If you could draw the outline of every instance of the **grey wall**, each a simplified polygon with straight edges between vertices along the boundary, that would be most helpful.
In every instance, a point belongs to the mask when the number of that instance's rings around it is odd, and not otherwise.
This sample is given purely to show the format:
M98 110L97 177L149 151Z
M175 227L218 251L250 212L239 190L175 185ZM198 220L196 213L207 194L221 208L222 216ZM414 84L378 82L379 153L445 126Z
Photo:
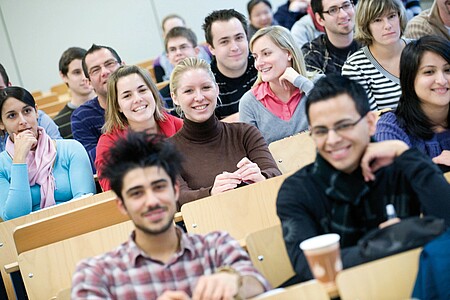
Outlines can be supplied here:
M53 85L61 82L58 73L58 61L63 51L72 46L79 46L87 49L94 43L110 46L117 50L122 59L128 64L132 64L155 57L161 53L163 49L160 26L160 22L165 15L176 12L186 19L188 26L192 28L198 37L199 41L204 41L204 36L201 25L205 16L212 10L226 8L234 8L246 15L246 0L82 0L0 0L0 61L6 68L12 84L24 86L31 91L38 90L47 91ZM286 2L285 0L271 0L274 8Z

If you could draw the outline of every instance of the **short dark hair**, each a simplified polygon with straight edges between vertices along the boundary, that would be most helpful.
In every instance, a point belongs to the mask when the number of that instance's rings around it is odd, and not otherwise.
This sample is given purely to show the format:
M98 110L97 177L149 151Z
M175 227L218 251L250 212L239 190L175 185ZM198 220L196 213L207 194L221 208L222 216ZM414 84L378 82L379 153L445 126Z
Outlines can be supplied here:
M405 128L406 132L421 139L428 140L432 138L434 134L432 129L435 125L425 114L421 106L421 101L416 93L414 84L423 57L426 52L431 52L442 57L446 62L450 64L450 41L442 37L432 36L425 36L415 41L411 41L402 51L400 63L400 83L402 91L396 111L397 118L401 126ZM446 120L450 120L450 109Z
M85 49L78 47L71 47L66 50L63 53L59 61L59 71L65 76L66 76L69 70L69 65L73 60L78 59L82 60L87 51Z
M121 194L123 186L123 180L126 174L130 171L137 168L143 168L155 166L162 168L168 175L172 181L174 186L181 169L182 157L180 153L173 144L162 135L150 134L143 132L136 132L129 130L123 137L119 138L106 154L104 163L101 167L101 178L109 180L111 188L123 202L123 195Z
M250 18L251 13L253 9L257 4L262 3L266 4L271 10L272 8L272 7L271 3L267 0L250 0L247 5L247 9L249 17Z
M318 80L309 94L307 98L305 107L308 120L310 123L309 114L309 109L312 104L322 101L330 100L329 99L346 93L354 102L357 112L362 116L366 115L370 110L369 100L366 92L360 84L348 78L335 74L331 74Z
M192 45L193 47L197 47L197 38L195 34L191 29L184 27L174 27L166 34L164 42L166 52L168 52L167 46L170 39L176 38L179 37L183 37L187 39Z
M0 66L0 75L3 79L4 82L6 86L8 86L9 80L9 78L5 69L3 65L1 63Z
M217 21L228 21L233 18L237 18L241 23L247 36L247 20L245 16L239 12L233 9L224 9L222 10L216 10L211 13L205 18L204 23L202 27L205 32L205 39L208 44L212 47L214 47L213 42L213 38L211 30L212 24Z
M162 21L161 23L161 27L164 32L164 27L166 22L171 19L178 19L182 21L184 25L185 24L186 24L185 20L180 15L176 14L170 14L166 16L165 16Z
M116 51L112 48L111 47L93 44L92 45L87 51L83 57L82 60L82 67L86 78L90 79L86 63L86 56L95 52L96 51L103 49L108 49L120 65L122 62L122 61L120 57Z
M322 13L324 9L323 6L322 0L311 0L311 4L310 2L311 8L314 14L317 13L319 14L322 19L323 17L323 13Z
M25 89L21 87L15 86L10 86L0 91L0 119L1 121L1 116L2 108L7 99L11 98L15 98L30 106L35 108L36 110L36 105L35 100L31 93Z

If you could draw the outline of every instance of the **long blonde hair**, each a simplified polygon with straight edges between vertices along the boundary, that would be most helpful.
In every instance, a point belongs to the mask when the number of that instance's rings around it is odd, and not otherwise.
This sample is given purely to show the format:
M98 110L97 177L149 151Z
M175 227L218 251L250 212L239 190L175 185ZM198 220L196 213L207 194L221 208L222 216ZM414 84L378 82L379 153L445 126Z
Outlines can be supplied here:
M259 29L254 35L250 41L249 45L251 53L253 50L253 46L256 40L264 36L266 36L281 49L287 51L292 57L292 68L300 74L306 77L310 77L306 70L305 63L302 52L297 46L289 30L281 26L276 25ZM253 86L256 86L262 82L261 75L258 71L258 77Z
M105 117L105 123L102 128L102 133L109 133L115 129L125 129L129 124L127 119L124 114L120 110L117 92L117 83L120 78L133 74L138 74L143 80L152 93L155 100L155 109L154 116L155 120L160 121L165 119L163 103L158 90L152 80L148 71L140 67L133 65L119 67L114 73L110 75L107 85L107 107Z

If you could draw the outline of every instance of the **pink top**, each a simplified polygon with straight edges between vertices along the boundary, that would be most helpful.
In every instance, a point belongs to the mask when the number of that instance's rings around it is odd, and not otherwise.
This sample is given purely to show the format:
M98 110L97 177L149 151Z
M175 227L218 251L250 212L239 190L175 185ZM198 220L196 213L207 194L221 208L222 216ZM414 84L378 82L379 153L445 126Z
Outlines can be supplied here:
M101 179L101 166L103 165L105 156L107 152L115 143L119 138L124 136L129 128L124 129L116 129L109 133L102 134L98 142L96 150L96 154L95 165L100 185L103 191L107 191L111 189L108 179ZM166 113L165 114L166 119L163 121L157 121L157 123L162 135L169 137L173 136L177 132L182 128L183 124L183 120L173 116Z
M270 88L269 83L267 82L262 82L257 86L251 89L252 91L257 100L258 100L271 112L276 116L281 119L286 121L290 120L295 111L296 107L300 102L302 95L299 90L300 89L295 89L290 99L286 102L284 102L277 97Z

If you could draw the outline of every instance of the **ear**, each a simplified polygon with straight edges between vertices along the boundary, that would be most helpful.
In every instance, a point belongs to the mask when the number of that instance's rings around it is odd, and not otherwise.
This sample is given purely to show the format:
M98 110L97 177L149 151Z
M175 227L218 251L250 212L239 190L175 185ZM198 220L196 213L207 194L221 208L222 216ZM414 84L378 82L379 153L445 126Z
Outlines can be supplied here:
M65 81L66 85L68 80L66 75L64 75L60 70L59 74L60 76L64 83Z
M0 130L1 130L5 131L5 127L2 121L0 121Z
M119 210L123 215L128 215L128 212L124 204L123 200L121 200L121 199L117 197L116 199L116 203Z
M178 201L180 193L180 184L178 180L177 179L174 185L174 190L176 203Z
M212 47L209 43L208 46L208 47L211 54L215 56L215 49L213 47L213 45Z
M319 13L315 13L315 17L317 22L322 26L324 26L325 22L322 18Z
M194 49L195 53L196 58L197 57L200 51L200 49L197 45Z
M177 97L174 92L171 91L170 94L174 104L178 105L179 107L179 102L177 101Z
M378 118L378 117L375 112L371 111L369 112L368 112L367 116L366 116L369 127L369 132L370 136L374 135L376 130L376 125Z

